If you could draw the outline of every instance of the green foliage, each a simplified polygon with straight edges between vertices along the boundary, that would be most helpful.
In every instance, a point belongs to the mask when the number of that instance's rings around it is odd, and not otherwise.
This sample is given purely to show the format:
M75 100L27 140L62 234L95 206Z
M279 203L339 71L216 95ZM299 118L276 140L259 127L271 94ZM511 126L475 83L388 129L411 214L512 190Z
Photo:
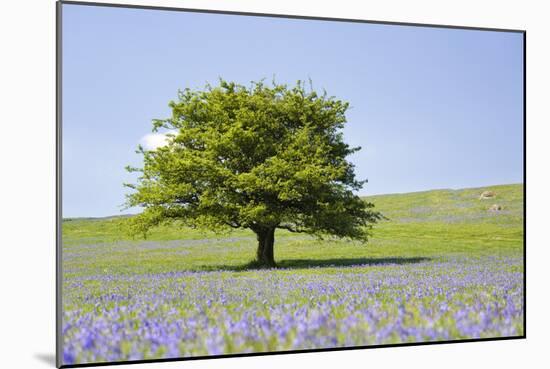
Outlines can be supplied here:
M202 91L184 90L179 92L177 101L170 102L172 114L171 118L153 121L153 130L166 129L171 131L167 145L153 150L139 149L144 159L143 168L127 168L142 173L136 184L126 185L136 191L128 195L127 205L145 208L140 215L130 218L130 227L134 234L145 234L152 228L169 221L177 221L187 226L220 230L226 228L248 228L261 235L277 228L320 236L327 235L366 241L371 225L381 218L380 214L372 210L373 205L352 194L365 183L356 179L353 166L345 157L360 149L349 147L343 140L342 129L346 121L345 114L349 103L306 89L301 81L291 88L285 85L254 83L249 88L222 80L216 88L209 85Z

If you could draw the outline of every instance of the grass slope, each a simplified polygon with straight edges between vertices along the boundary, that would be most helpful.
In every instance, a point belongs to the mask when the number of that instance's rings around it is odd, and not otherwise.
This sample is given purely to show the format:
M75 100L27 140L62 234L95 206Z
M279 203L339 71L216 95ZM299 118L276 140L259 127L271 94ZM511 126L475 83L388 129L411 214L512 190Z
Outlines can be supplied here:
M283 268L303 268L321 266L343 266L363 264L369 265L390 261L397 263L408 263L423 260L459 256L476 257L506 255L521 255L523 248L523 184L515 184L456 190L441 190L367 197L388 219L376 225L367 244L338 240L322 240L277 230L275 249L277 264ZM104 219L73 219L63 221L63 249L65 274L110 273L150 273L192 270L243 270L255 255L256 241L252 232L245 230L222 234L173 226L162 226L152 231L147 240L133 239L121 232L124 218L113 217ZM492 199L480 200L479 195L486 190L494 191L497 196ZM492 212L487 209L495 203L504 207L502 211ZM84 253L89 255L85 258L78 257Z

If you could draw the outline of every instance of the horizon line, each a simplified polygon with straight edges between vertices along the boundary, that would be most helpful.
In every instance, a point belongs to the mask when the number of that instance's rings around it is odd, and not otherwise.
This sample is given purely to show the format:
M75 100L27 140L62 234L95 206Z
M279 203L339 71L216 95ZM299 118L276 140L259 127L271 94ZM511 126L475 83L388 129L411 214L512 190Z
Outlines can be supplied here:
M448 191L471 190L484 188L491 187L508 186L515 185L524 185L524 182L517 182L511 183L496 184L481 186L468 187L454 188L438 188L423 190L403 192L398 192L386 193L367 195L358 195L362 198L369 198L383 196L402 195L438 191ZM62 221L66 220L87 219L97 219L97 220L110 218L127 217L135 216L141 213L130 213L126 214L121 214L98 216L70 216L61 218Z

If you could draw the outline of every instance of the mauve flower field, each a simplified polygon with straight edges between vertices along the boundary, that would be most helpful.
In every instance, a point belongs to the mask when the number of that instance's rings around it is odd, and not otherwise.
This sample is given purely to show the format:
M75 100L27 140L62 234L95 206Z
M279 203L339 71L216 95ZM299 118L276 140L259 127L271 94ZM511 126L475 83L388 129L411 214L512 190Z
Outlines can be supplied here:
M373 201L392 218L375 230L370 244L363 246L342 241L325 241L283 233L277 235L276 252L280 268L267 270L247 269L246 264L253 256L255 241L248 233L225 236L161 229L148 241L116 239L117 220L80 220L64 223L62 318L63 364L183 357L434 341L523 335L524 306L522 202L518 202L523 186L491 186L500 196L505 209L500 215L485 211L488 203L480 203L476 196L478 190L453 191L443 194L428 192L425 197L381 197ZM448 218L451 204L454 212L455 218Z

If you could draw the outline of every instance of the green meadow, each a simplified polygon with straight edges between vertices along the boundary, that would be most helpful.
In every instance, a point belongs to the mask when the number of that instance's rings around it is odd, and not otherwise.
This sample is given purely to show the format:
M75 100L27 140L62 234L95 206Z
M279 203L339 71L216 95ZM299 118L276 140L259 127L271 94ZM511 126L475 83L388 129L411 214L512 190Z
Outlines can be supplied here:
M396 343L513 336L523 336L523 236L523 185L515 184L456 190L441 190L367 197L386 218L374 226L367 244L329 238L321 239L277 230L275 242L276 269L255 269L251 267L258 244L252 231L241 231L220 234L171 224L156 228L144 239L130 237L124 231L125 217L94 219L64 219L62 226L63 310L64 364L196 356ZM494 198L479 199L483 191L493 191ZM490 209L499 204L498 212Z
M440 258L462 255L472 257L503 255L521 255L523 248L523 185L503 185L459 190L442 190L366 197L387 219L374 226L369 243L364 244L342 240L328 239L323 240L282 230L276 231L275 256L279 267L304 268L319 266L341 266L363 264L372 264L389 259L406 262L408 258ZM221 234L174 225L167 225L156 228L145 239L128 236L124 231L124 216L98 219L72 219L63 221L63 253L70 261L64 263L67 275L105 272L116 273L151 273L187 270L244 270L254 257L257 244L254 234L250 231L236 231ZM72 258L72 253L79 253L94 250L94 258ZM486 190L496 192L495 198L480 200L480 193ZM489 207L498 203L503 209L497 212L490 212Z

